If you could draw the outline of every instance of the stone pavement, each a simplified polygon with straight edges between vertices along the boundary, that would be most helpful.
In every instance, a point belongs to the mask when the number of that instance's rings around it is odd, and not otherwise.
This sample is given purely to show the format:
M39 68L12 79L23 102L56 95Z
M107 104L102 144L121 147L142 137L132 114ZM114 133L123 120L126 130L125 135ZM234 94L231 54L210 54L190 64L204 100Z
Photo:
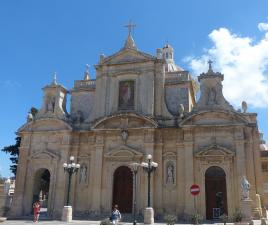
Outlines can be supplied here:
M26 220L7 220L7 221L0 223L2 225L20 225L29 224L48 225L64 225L68 224L73 225L99 225L100 223L100 221L96 221L80 220L73 220L73 221L69 223L61 221L54 220L52 221L40 221L36 223L32 222L34 221ZM133 225L133 223L127 222L119 222L119 224L117 225ZM213 225L211 224L218 225L223 225L223 223L211 223L207 224L201 224L204 225ZM166 223L155 223L155 225L166 225ZM189 224L181 223L181 224L182 225L191 225L193 224ZM137 223L137 225L145 225L142 223ZM228 225L235 225L232 223L228 223ZM175 224L180 224L179 222Z
M64 225L68 224L73 225L99 225L100 223L100 221L87 221L75 220L72 222L68 223L60 221L42 221L35 223L33 221L27 220L7 220L7 221L0 223L2 225L19 225L30 224L47 225ZM131 223L119 222L119 225L131 225L134 223ZM154 224L161 225L165 225L165 223L156 223ZM136 223L139 225L143 225L143 223ZM185 223L184 225L186 225Z

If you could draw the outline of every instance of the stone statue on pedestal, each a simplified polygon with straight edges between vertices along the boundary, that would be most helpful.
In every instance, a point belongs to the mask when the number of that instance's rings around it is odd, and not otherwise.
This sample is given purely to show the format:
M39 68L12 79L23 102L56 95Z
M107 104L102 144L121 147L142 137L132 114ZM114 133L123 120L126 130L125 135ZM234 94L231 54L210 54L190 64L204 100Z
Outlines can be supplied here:
M242 197L242 199L249 199L250 184L244 175L241 180Z

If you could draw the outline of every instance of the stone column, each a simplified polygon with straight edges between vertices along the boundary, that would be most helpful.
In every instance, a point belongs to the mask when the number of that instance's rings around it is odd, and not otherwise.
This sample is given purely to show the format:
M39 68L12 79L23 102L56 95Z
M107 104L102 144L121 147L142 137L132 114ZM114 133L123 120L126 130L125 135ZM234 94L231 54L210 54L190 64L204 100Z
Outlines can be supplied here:
M248 128L248 135L250 139L246 146L247 161L247 165L249 164L251 173L249 173L250 178L249 181L251 185L251 198L253 201L253 215L255 219L260 219L262 216L261 200L260 197L263 196L263 185L262 176L260 155L259 144L259 134L258 130L255 126L254 128Z
M185 166L184 151L184 147L183 143L176 143L177 151L177 161L176 166L177 170L176 174L177 176L176 183L177 181L176 188L177 196L176 207L176 211L177 215L183 213L185 201L184 203L184 196L183 192L185 187L184 179L185 181L185 171L184 173Z
M96 137L97 143L96 145L95 143L95 150L92 157L94 165L94 177L93 181L92 200L92 208L96 213L100 213L101 199L101 193L102 183L101 185L102 178L102 174L103 154L103 150L104 146L103 143L100 143L104 140L101 141L102 137L98 136L100 137Z
M163 167L164 169L162 162L163 162L162 158L163 150L163 143L158 143L155 148L154 161L158 163L158 167L155 172L154 176L156 177L155 182L155 192L154 196L155 208L155 214L160 214L160 216L163 212L163 183L162 179L163 175Z
M9 214L10 217L13 218L23 215L24 209L23 205L24 195L25 189L24 191L25 185L27 172L27 168L28 164L27 159L29 149L27 148L20 147L20 152L18 165L16 179L16 183L14 195L11 207L11 210Z
M184 214L187 215L185 216L194 214L195 211L194 206L194 197L191 195L190 190L191 185L194 184L194 170L193 147L193 142L191 141L184 141L184 146L185 158L184 156L185 164L185 169L184 167L185 175L185 203Z
M241 199L241 179L244 175L248 178L246 171L246 160L245 156L244 141L242 140L237 140L235 141L236 149L236 164L237 176L236 176L238 180L237 179L238 189L238 198Z

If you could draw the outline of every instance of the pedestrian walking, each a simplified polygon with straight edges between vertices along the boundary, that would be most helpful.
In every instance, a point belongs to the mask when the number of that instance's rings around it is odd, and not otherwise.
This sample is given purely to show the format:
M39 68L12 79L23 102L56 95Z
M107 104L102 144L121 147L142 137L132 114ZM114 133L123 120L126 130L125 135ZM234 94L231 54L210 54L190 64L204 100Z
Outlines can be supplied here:
M40 201L36 201L33 205L34 215L34 222L38 222L40 213L40 208L41 206Z
M116 225L117 225L119 220L121 220L121 214L119 210L118 209L118 205L114 205L111 215L110 219L113 224Z

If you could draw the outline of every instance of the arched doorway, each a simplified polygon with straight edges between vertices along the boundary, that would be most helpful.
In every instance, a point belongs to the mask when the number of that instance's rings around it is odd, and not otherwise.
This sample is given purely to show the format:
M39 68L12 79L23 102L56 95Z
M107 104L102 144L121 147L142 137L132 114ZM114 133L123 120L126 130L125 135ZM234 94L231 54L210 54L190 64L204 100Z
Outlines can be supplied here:
M121 166L116 169L114 173L113 186L113 205L118 204L119 208L122 213L131 213L132 211L133 190L133 176L132 172L128 167L124 166Z
M226 181L226 176L224 170L221 168L216 166L212 166L206 170L205 177L205 181L206 203L206 218L209 219L218 219L220 215L224 214L228 214L227 205Z
M48 210L48 199L49 195L50 177L50 173L48 169L46 169L42 168L42 169L37 170L34 177L33 196L33 203L38 200L41 202L41 213L43 212L47 212Z

